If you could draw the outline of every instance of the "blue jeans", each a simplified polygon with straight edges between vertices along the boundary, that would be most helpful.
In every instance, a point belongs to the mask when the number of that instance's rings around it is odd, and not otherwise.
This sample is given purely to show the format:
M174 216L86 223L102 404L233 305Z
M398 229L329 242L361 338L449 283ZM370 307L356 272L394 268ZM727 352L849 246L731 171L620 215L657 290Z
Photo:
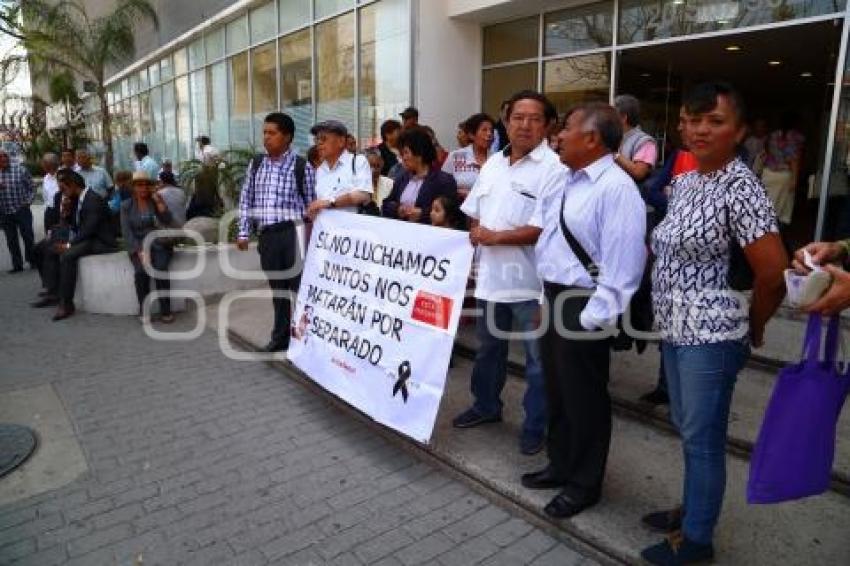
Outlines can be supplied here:
M478 299L477 305L481 312L475 329L479 343L471 379L471 391L475 399L474 406L477 411L488 416L500 415L503 405L500 396L506 380L509 340L492 336L491 325L503 332L510 332L515 321L518 332L529 332L538 329L540 304L535 300L512 303L490 302ZM523 431L527 434L541 435L545 432L546 416L546 404L539 341L533 337L524 340L526 355L526 367L525 374L527 388L523 401L525 416Z
M662 347L672 419L682 438L685 466L684 475L683 506L685 511L682 530L688 539L703 544L711 543L722 505L726 481L726 441L731 400L737 375L749 356L748 344L737 341L726 341L718 343L690 346L679 346L664 342Z

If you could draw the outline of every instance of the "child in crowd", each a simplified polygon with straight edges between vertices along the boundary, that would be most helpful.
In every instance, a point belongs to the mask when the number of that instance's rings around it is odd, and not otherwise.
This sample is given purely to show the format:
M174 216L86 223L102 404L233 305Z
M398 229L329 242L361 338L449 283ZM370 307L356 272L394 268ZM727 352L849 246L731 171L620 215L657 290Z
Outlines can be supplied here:
M432 226L459 230L463 230L466 224L464 215L461 211L459 202L455 199L447 196L440 196L435 199L432 205L430 216Z

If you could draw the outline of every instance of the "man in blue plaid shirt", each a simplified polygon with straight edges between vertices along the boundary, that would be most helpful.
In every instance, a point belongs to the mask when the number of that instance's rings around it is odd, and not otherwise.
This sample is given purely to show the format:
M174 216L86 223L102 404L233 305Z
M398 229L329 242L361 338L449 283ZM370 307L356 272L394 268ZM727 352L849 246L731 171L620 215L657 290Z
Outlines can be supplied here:
M259 234L258 251L272 291L297 293L300 281L301 255L296 229L297 224L304 220L309 204L316 199L314 168L290 147L296 130L292 117L284 113L275 112L266 116L263 126L263 144L267 154L253 158L247 172L240 196L237 246L242 250L247 250L251 232L255 230ZM276 295L273 299L274 309L274 326L265 352L274 352L288 349L290 336L291 302L288 297ZM296 274L284 273L294 267L299 268Z
M34 242L33 221L30 205L33 199L33 185L31 176L28 170L22 165L11 163L9 156L5 151L0 150L0 222L3 228L13 267L10 273L15 273L23 271L23 259L21 255L19 233L24 243L25 259L32 267L33 263L33 246Z

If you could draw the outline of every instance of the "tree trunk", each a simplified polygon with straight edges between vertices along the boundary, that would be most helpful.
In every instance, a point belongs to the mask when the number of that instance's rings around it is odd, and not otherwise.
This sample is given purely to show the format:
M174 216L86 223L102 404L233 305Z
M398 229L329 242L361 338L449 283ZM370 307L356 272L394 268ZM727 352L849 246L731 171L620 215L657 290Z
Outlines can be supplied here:
M113 175L113 144L111 122L111 117L107 100L106 89L102 83L98 83L97 94L100 104L102 123L102 135L105 148L104 166L111 176Z

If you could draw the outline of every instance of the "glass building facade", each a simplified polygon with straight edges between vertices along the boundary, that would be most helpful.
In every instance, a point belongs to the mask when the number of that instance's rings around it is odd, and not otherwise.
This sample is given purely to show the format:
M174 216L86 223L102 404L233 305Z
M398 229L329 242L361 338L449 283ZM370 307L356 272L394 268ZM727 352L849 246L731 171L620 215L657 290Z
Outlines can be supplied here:
M131 166L133 142L146 141L157 161L168 158L175 162L193 158L195 137L207 134L218 148L262 148L262 119L267 113L280 109L290 114L296 122L295 147L303 153L310 143L309 128L317 121L333 117L344 121L363 147L379 142L379 126L411 103L411 72L409 65L411 46L411 0L276 0L256 5L228 20L212 26L129 73L125 72L108 84L108 101L112 122L116 167ZM91 96L86 102L88 135L94 140L103 140L97 101Z

